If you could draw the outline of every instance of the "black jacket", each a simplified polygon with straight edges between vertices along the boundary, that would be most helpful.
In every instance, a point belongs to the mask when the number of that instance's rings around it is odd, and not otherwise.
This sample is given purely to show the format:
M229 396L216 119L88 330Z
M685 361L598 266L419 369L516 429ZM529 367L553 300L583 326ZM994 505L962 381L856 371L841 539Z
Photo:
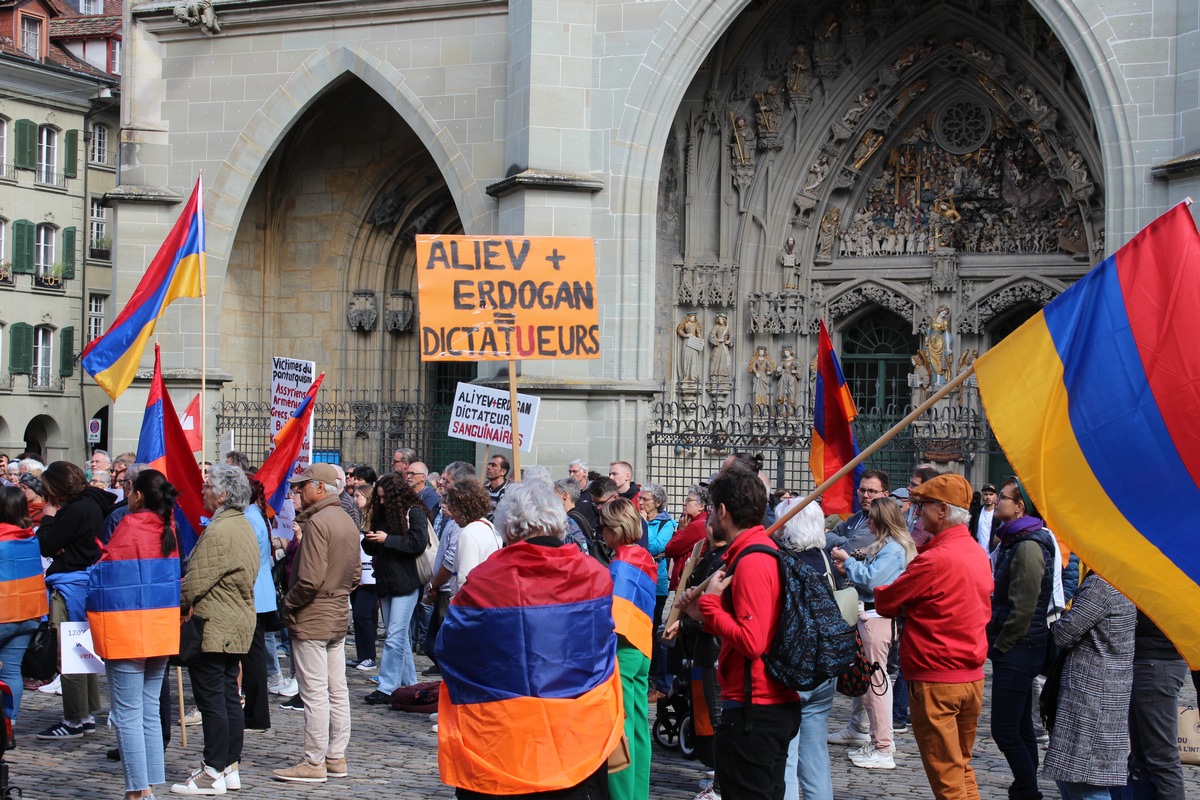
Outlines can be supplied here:
M54 558L53 562L47 570L47 574L76 572L87 569L98 560L100 552L99 540L102 535L104 520L112 510L118 498L103 489L87 486L53 517L44 517L38 529L37 534L42 556Z
M423 504L418 504L409 509L407 517L408 531L402 532L389 530L386 540L382 544L363 539L362 545L364 552L373 557L373 565L377 597L394 597L408 595L422 587L416 573L416 559L429 545L428 519ZM375 519L373 530L385 529L381 510Z

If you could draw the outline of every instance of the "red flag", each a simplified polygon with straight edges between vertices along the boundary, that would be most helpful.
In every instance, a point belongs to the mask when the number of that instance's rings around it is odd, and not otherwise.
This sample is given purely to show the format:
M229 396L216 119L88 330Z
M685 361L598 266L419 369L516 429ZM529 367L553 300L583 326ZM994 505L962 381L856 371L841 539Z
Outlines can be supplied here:
M825 323L821 319L820 324L815 387L814 416L810 468L818 485L834 474L858 455L859 450L851 425L858 413L837 360ZM861 465L827 490L821 498L822 508L826 514L850 514L858 510L859 506L855 489L863 469Z
M202 429L202 421L200 415L200 395L198 392L186 409L180 421L183 430L193 453L202 449L201 433Z
M291 415L290 419L274 437L275 448L254 476L264 484L264 493L270 506L278 513L287 494L287 481L291 476L307 431L314 408L316 395L325 373L321 373L310 387L305 397Z
M204 512L202 489L203 479L162 378L159 347L156 343L154 373L138 443L137 460L163 473L178 492L175 517L179 529L182 553L188 554L197 541L201 529L200 520Z

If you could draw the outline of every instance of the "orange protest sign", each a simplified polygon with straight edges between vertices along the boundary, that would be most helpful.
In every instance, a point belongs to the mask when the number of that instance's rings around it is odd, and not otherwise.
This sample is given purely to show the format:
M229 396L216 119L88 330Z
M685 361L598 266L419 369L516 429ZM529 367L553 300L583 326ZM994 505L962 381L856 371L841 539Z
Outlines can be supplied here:
M417 237L417 265L421 361L466 361L524 359L579 359L599 357L599 328L593 240L589 238L421 235Z

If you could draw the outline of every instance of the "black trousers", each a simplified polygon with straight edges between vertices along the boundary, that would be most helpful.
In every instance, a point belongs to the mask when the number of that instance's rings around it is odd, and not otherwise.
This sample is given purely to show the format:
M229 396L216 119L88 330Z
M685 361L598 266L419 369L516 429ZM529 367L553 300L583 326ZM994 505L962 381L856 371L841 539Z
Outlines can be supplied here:
M244 709L244 728L267 729L271 727L269 694L267 686L267 661L265 643L265 622L273 614L263 613L257 615L256 625L249 652L240 657L242 672L242 688L246 701Z
M203 653L191 660L188 666L194 699L202 716L202 726L204 737L203 758L206 765L218 771L224 770L229 764L240 760L243 745L244 723L237 682L241 654Z
M746 707L726 708L715 730L716 774L723 800L783 800L788 745L800 729L800 702L775 705L753 705L748 723Z
M352 617L355 637L356 657L360 661L367 659L376 660L377 631L379 615L379 606L374 584L361 584L351 593Z

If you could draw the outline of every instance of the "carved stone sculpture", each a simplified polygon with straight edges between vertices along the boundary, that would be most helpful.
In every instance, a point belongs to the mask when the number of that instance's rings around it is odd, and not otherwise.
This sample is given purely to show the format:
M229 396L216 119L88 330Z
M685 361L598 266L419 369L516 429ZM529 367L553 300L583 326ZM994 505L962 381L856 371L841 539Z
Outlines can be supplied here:
M796 357L794 348L790 346L783 346L781 354L781 359L774 373L779 377L776 395L776 402L779 412L784 416L793 416L796 412L800 402L800 385L802 365Z
M949 316L950 312L948 306L942 305L936 309L934 318L928 323L924 330L924 340L922 346L922 352L931 373L932 386L944 386L952 376L952 360L953 350Z
M832 257L833 249L838 240L838 236L841 220L841 209L836 206L831 206L823 216L818 230L817 251L815 260L817 264L827 264L832 263Z
M748 365L748 371L752 378L753 412L755 417L766 416L769 412L771 401L771 378L776 368L769 356L766 347L759 345L756 349Z
M808 46L803 42L796 46L792 59L788 62L787 71L788 89L790 93L805 95L810 94L815 80L812 70L812 61Z
M374 330L377 317L377 306L375 293L371 291L355 291L352 295L347 314L349 325L352 330L370 331Z
M710 330L708 341L712 349L710 353L709 364L709 381L716 384L730 382L732 372L731 359L731 349L733 345L733 338L727 315L722 313L717 315L715 324Z
M731 163L735 166L753 166L756 136L754 132L750 129L744 116L738 115L733 121L733 127L731 145Z
M677 334L682 341L678 369L679 380L684 383L694 384L699 381L699 355L703 347L702 333L703 329L696 312L689 312L676 328Z
M766 90L755 94L757 109L758 131L760 135L778 133L782 112L782 105L777 88L770 84Z
M190 27L200 27L205 34L214 34L222 32L212 0L186 0L175 5L173 12L176 19Z
M908 375L908 384L912 391L912 404L914 408L925 402L930 396L930 389L932 382L932 374L922 352L918 352L911 357L911 361L914 371Z

